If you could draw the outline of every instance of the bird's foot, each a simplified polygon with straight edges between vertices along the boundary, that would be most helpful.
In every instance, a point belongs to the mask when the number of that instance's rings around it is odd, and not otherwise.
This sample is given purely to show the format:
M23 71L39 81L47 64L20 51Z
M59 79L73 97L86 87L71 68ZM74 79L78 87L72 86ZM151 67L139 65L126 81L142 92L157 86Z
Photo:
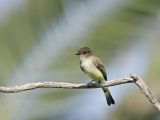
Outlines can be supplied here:
M101 81L99 79L98 84L101 84Z
M95 81L93 80L88 83L87 84L88 87L94 87L95 85L95 83L92 83Z
M88 83L87 84L88 87L99 87L99 84L98 84L93 80Z

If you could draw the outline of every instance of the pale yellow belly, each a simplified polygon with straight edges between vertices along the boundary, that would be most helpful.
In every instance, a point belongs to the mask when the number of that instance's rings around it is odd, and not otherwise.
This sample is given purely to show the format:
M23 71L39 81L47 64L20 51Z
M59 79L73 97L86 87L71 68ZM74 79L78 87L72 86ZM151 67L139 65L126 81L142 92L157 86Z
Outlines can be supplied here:
M88 59L89 60L86 60L82 62L81 61L81 66L86 74L93 80L98 80L96 81L103 80L104 80L103 74L101 72L92 62L92 61Z
M103 74L96 68L94 67L88 67L85 69L86 75L87 73L89 77L93 80L98 80L96 81L103 80L104 80Z

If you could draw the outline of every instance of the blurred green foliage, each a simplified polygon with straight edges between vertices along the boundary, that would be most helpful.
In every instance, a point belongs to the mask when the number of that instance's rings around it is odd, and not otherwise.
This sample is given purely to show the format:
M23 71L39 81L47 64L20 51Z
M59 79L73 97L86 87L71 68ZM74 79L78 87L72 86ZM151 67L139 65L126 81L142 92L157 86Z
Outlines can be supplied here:
M61 15L63 11L60 1L52 0L54 1L46 0L29 0L26 5L21 8L10 15L9 20L8 20L2 24L0 24L1 29L0 30L0 61L1 65L0 70L0 74L1 82L5 79L8 73L19 63L32 48L37 42L40 38L42 33L46 31L50 25L57 22L60 15Z

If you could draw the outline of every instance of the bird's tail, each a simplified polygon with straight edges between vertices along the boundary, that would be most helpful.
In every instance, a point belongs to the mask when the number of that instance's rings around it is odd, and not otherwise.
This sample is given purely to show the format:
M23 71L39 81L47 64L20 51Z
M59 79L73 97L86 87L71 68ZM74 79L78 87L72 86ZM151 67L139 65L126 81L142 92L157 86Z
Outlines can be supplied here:
M105 95L107 102L107 103L110 107L111 104L115 104L115 102L108 88L107 87L103 87L102 89Z

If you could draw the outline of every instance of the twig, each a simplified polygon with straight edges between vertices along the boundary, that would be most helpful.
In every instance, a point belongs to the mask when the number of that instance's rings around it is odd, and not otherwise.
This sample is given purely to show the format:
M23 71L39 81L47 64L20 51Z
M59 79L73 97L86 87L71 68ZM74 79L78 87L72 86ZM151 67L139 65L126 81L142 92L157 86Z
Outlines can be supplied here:
M40 88L59 88L76 89L83 89L87 88L85 89L92 88L99 88L100 86L96 84L92 84L92 86L90 87L87 86L87 84L76 84L72 83L58 82L38 82L36 83L29 83L21 86L9 87L0 87L0 92L7 93L16 93L29 90ZM139 87L142 92L147 98L154 106L156 109L160 111L160 104L150 91L148 87L143 80L139 77L135 75L130 75L130 77L122 78L106 81L102 84L100 85L103 87L107 87L114 86L122 84L130 83L134 83Z
M7 87L0 87L0 92L7 93L14 93L30 90L40 88L58 88L73 89L82 89L95 88L99 88L100 86L94 83L91 84L93 85L89 87L87 84L76 84L72 83L60 82L39 82L35 83L29 83L21 86ZM101 86L107 87L111 86L120 85L118 84L132 83L134 82L132 78L128 77L124 78L122 78L113 80L105 81Z
M160 104L155 97L155 95L154 97L150 90L146 84L142 79L142 78L139 77L135 75L130 75L131 79L132 77L133 79L134 80L136 85L139 87L142 92L147 98L154 106L156 109L160 111Z

